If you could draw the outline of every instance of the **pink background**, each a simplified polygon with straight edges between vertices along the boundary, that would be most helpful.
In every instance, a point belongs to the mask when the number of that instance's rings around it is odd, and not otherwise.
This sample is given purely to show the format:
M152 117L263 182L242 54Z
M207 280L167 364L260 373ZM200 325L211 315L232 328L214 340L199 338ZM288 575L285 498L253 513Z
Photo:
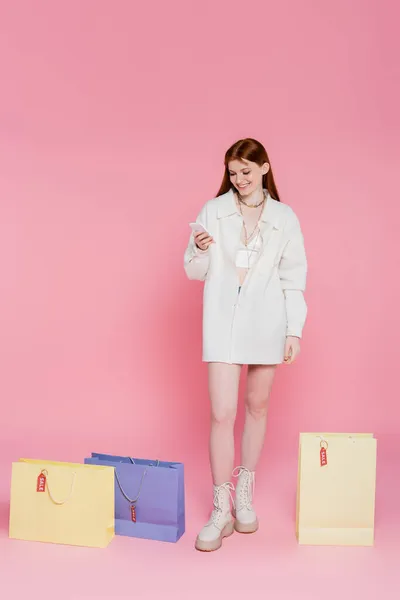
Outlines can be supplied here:
M400 533L400 489L391 487L400 456L400 406L397 389L400 287L397 280L399 269L398 206L399 133L398 7L395 2L372 0L241 2L235 0L146 2L91 0L62 2L18 0L0 3L0 265L1 521L0 545L8 556L3 591L24 594L39 580L35 565L47 565L55 582L63 578L65 598L129 598L137 588L143 598L157 597L157 590L205 595L212 589L232 594L261 589L279 598L304 598L324 580L323 599L327 600L354 586L370 597L381 575L394 584L392 549ZM182 257L189 234L188 223L220 186L225 148L244 135L256 137L266 144L283 201L291 205L301 219L309 258L308 300L309 314L298 364L280 370L273 392L266 444L258 474L257 506L264 529L253 537L234 536L218 554L206 556L193 552L194 537L208 515L211 497L207 450L209 409L205 366L201 363L201 284L186 281ZM81 461L91 450L186 462L188 532L177 546L117 538L105 553L7 541L10 462L22 456ZM316 430L374 432L379 440L376 548L367 550L298 548L293 534L298 432ZM139 579L131 581L132 558L137 555ZM333 572L333 558L343 574L338 580ZM66 578L64 565L81 580Z

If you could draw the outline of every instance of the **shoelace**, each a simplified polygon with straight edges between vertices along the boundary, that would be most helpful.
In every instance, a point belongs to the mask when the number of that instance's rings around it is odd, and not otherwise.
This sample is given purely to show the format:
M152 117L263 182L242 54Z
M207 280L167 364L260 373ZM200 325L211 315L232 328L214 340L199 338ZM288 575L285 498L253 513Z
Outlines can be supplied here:
M239 496L240 500L241 508L245 508L248 510L253 510L252 501L254 496L255 486L255 480L250 471L246 468L242 466L237 466L233 471L232 475L236 478L243 476L243 484L242 481L239 490ZM252 485L249 483L252 482Z
M215 488L213 501L214 509L212 512L210 522L218 528L219 528L218 522L222 513L222 501L221 496L224 492L222 491L224 490L228 493L234 507L234 499L232 493L235 488L231 482L227 482Z

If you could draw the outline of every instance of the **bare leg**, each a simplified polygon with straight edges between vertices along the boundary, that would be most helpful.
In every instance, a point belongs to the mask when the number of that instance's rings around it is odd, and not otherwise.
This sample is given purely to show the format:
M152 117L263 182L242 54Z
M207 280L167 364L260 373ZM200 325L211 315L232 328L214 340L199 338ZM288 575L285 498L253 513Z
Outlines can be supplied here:
M214 485L218 486L230 481L234 464L234 426L236 417L241 366L224 363L209 363L208 367L209 379L209 391L211 403L210 461Z
M245 402L245 422L243 435L241 452L242 456L242 466L252 472L256 470L257 463L260 456L264 441L267 418L268 403L276 369L276 365L255 365L248 368L247 388Z
M233 474L238 478L236 487L235 530L241 533L254 533L258 528L258 519L253 506L253 501L255 485L255 471L264 442L267 416L268 402L276 368L276 365L255 365L248 368L247 388L245 402L245 423L242 441L242 450L241 465L235 469Z

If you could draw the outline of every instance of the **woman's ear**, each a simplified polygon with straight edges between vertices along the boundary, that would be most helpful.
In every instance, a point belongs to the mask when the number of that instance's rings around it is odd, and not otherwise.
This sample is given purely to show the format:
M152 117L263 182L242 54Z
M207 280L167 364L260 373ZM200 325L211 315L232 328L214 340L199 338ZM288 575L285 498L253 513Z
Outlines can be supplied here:
M270 169L270 167L269 163L264 163L262 167L262 174L265 175L267 174Z

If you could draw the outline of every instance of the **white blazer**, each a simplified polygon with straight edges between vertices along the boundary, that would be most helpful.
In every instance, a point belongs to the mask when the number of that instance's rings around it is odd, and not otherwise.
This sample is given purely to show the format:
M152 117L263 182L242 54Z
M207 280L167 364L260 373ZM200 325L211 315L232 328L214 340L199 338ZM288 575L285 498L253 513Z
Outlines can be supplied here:
M192 233L184 255L184 268L189 279L204 281L203 312L203 361L236 364L278 364L283 362L286 336L301 337L307 314L307 308L303 294L306 285L307 263L302 233L298 218L289 206L274 200L266 191L267 199L260 221L262 245L258 260L248 273L239 294L239 281L235 262L243 224L243 219L237 207L233 190L206 203L195 221L202 224L216 241L205 252L197 249Z

